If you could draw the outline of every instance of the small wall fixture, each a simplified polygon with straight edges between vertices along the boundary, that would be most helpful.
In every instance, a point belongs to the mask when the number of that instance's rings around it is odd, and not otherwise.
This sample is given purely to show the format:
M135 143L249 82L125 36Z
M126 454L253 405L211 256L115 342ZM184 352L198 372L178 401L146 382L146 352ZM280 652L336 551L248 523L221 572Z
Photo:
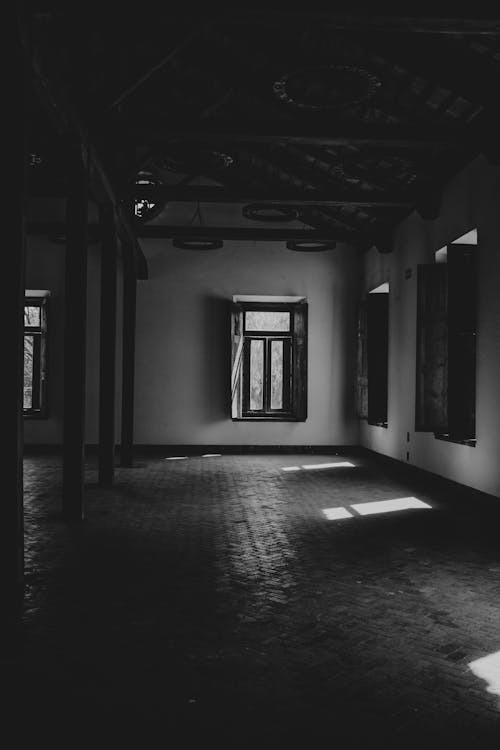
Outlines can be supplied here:
M332 250L336 248L336 241L321 241L301 240L296 241L286 241L286 247L290 250L302 252L314 252Z
M296 220L299 216L299 212L298 208L258 203L245 205L242 210L243 216L248 219L266 222L284 222Z
M219 249L223 247L223 241L219 239L188 238L174 238L172 242L173 246L180 249L195 250L202 250L202 251Z

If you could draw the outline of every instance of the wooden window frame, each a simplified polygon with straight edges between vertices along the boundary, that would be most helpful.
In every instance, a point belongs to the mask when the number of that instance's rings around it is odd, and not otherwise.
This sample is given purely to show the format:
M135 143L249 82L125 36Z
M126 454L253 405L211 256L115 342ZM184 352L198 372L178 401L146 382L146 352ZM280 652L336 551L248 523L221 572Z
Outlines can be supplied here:
M389 292L369 292L360 304L358 314L358 328L357 337L358 341L357 362L357 392L356 397L358 418L367 420L368 425L388 428L388 375L389 353Z
M48 417L47 388L47 373L48 351L47 335L48 325L48 297L41 297L25 296L24 307L37 307L40 311L40 326L24 326L24 337L33 335L33 365L32 388L32 407L23 409L23 417L28 418L43 419Z
M232 406L231 414L233 421L304 421L307 417L307 303L302 301L292 303L270 302L242 302L233 304L232 321L233 344L232 349L232 390L231 394ZM250 348L252 340L262 340L264 344L264 353L263 408L258 410L250 409L249 379L250 365ZM258 331L246 328L246 313L251 311L270 312L288 312L290 316L290 331ZM279 409L271 409L271 349L273 341L283 341L283 407Z
M448 263L422 265L418 267L417 310L417 344L415 426L416 431L431 432L438 439L474 447L476 443L475 404L476 400L476 370L477 366L476 345L477 323L477 246L457 243L451 243L448 247Z

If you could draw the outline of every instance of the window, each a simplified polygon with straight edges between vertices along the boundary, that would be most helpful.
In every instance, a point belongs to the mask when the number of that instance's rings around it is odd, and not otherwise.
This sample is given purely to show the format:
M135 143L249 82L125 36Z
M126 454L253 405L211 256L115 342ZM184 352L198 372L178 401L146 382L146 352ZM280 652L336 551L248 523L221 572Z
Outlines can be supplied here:
M288 420L301 421L306 420L307 394L307 303L303 300L296 302L234 302L232 313L232 370L231 385L232 419Z
M47 296L26 296L24 310L24 376L23 399L23 413L27 416L38 416L42 417L46 415L46 372L47 350Z
M436 263L418 266L417 313L417 372L416 395L416 431L432 431L439 438L475 446L476 334L476 309L477 305L476 276L477 250L470 238L475 233L470 233L436 252Z
M386 282L371 291L360 305L358 324L358 368L357 391L357 413L360 418L367 419L369 424L387 427L388 401L388 327L389 305L389 284Z

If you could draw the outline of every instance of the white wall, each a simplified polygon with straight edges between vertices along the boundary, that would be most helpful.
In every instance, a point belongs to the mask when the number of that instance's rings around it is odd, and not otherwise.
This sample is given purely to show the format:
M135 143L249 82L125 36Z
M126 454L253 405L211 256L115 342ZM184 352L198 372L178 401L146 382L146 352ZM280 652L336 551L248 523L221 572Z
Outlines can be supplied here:
M340 245L333 251L306 254L288 251L282 243L226 242L221 250L204 252L174 249L169 240L149 240L142 243L149 265L149 280L139 282L137 309L135 438L138 444L307 445L357 444L358 426L353 410L356 305L359 289L359 262L356 250ZM300 295L308 298L309 310L308 418L305 422L259 423L231 422L229 403L230 353L229 302L234 294Z
M415 213L401 224L396 232L394 252L390 255L380 255L375 249L366 254L364 287L366 292L383 281L390 280L389 388L388 429L361 423L361 441L363 445L383 454L405 461L408 450L411 464L500 497L500 169L491 166L481 157L467 167L447 186L440 215L436 221L424 221ZM416 300L417 264L434 262L434 251L476 226L478 230L478 311L476 412L477 446L470 447L435 439L432 433L415 433ZM411 269L411 279L405 279L405 272ZM407 431L411 439L407 443Z

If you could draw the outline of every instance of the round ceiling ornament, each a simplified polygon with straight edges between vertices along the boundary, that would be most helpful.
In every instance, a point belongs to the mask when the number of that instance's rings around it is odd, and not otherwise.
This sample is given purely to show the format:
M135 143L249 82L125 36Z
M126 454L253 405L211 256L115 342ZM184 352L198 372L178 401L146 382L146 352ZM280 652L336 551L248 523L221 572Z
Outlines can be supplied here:
M245 218L257 221L268 222L286 222L296 220L299 218L300 213L299 209L293 207L273 205L262 203L254 203L243 206L242 213Z
M347 65L312 67L285 74L273 84L273 92L277 99L283 103L298 109L306 110L340 109L362 103L370 99L381 85L381 81L377 76L363 68Z
M174 238L172 241L173 246L180 249L193 250L199 250L203 251L219 249L223 247L223 241L219 239L189 238Z
M289 250L301 252L315 252L331 250L335 249L336 245L336 241L327 241L299 240L294 241L287 241L286 246Z

